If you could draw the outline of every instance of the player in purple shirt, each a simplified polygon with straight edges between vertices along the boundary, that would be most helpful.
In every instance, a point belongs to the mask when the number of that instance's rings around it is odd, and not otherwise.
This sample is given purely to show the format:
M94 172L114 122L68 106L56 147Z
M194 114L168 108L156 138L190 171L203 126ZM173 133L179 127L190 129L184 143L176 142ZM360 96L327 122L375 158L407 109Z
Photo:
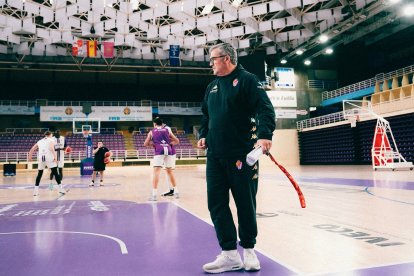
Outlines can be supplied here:
M176 183L175 178L173 174L173 169L175 165L175 149L173 152L172 146L177 145L179 142L178 138L172 133L171 129L163 127L163 121L157 116L153 121L154 125L154 129L149 132L143 146L153 146L155 150L154 158L152 164L154 168L153 184L153 188L151 196L149 199L151 201L157 201L157 190L161 169L163 165L164 165L170 181L171 185L176 188ZM178 197L178 191L175 189L175 193Z

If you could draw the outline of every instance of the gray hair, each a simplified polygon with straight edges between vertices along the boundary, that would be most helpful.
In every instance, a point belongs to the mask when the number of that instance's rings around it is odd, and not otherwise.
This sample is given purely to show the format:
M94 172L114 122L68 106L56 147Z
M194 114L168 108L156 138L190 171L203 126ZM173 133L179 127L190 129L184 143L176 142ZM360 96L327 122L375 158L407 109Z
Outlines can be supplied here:
M235 65L237 65L238 60L237 57L237 51L228 43L222 43L220 44L214 45L210 47L209 52L210 50L210 54L214 49L219 49L220 53L220 55L228 55L230 58L230 62Z

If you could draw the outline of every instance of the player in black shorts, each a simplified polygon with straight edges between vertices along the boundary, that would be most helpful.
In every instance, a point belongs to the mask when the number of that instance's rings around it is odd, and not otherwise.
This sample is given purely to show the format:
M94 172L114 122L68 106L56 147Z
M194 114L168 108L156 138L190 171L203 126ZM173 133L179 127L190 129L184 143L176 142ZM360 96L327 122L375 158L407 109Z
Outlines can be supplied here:
M106 167L105 158L110 158L112 155L108 148L105 147L102 141L98 141L97 146L98 147L94 147L93 153L94 155L94 171L93 171L91 183L90 182L89 186L94 186L96 177L98 172L100 173L100 186L104 186L103 185L104 172Z

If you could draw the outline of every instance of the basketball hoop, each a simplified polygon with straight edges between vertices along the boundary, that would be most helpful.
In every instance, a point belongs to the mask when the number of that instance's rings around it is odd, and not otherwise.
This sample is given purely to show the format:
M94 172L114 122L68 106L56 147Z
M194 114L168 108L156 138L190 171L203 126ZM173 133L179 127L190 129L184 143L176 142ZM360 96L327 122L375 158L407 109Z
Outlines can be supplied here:
M90 130L86 129L85 128L82 132L84 138L88 138L90 135Z
M351 125L352 128L356 127L356 123L359 121L359 115L354 115L356 116L348 116L347 119Z

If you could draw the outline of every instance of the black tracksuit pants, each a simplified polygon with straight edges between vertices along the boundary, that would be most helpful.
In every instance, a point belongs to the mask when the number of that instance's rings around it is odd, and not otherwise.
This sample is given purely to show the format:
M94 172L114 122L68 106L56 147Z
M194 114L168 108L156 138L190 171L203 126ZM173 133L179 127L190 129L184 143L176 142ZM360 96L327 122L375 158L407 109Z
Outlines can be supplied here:
M208 207L216 232L217 237L222 250L233 250L237 248L237 234L229 204L229 190L232 194L237 208L238 223L239 225L238 229L240 240L240 245L244 248L253 248L256 242L257 231L256 212L256 196L258 185L258 163L251 167L246 164L244 155L237 158L228 158L224 159L209 157L207 159L206 173L207 183Z

